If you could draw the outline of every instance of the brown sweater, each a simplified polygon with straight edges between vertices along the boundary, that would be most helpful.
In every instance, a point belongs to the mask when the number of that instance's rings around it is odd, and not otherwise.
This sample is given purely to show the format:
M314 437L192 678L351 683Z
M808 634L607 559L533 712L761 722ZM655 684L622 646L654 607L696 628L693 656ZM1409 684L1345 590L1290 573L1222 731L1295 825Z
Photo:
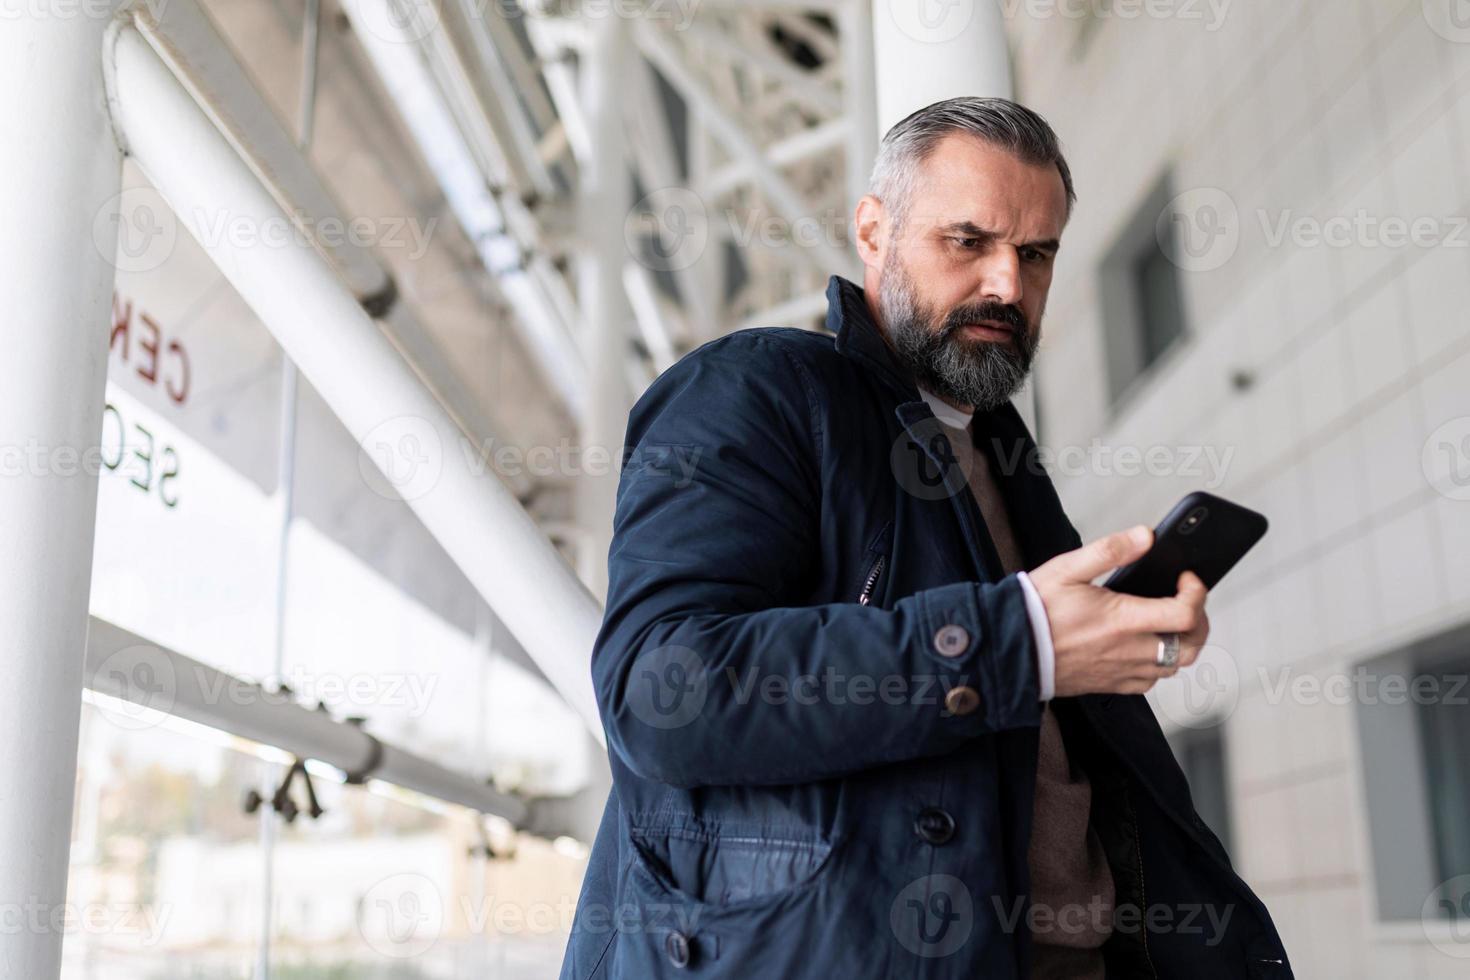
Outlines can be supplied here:
M1105 972L1101 946L1111 933L1115 892L1110 870L1098 838L1089 825L1091 788L1084 774L1072 771L1059 725L1049 706L1043 705L1032 830L1028 853L1031 876L1031 924L1033 937L1033 978L1052 980L1103 980ZM942 421L1007 575L1024 568L1003 501L985 454L975 450L969 433Z

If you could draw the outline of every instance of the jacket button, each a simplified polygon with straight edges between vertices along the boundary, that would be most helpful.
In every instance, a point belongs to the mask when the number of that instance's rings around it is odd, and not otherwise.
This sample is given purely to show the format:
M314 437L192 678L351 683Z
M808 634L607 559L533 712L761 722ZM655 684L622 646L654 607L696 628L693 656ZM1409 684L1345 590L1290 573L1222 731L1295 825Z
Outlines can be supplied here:
M934 647L939 654L948 658L960 657L968 650L970 639L968 632L963 627L953 624L943 625L934 635Z
M966 686L961 686L951 689L945 696L945 707L952 715L961 716L972 714L978 707L980 702L979 695L973 688Z
M684 969L689 965L691 954L690 946L688 938L680 932L675 931L668 934L665 943L665 951L670 962L675 968Z
M941 808L927 807L920 812L914 824L917 835L928 843L936 846L946 844L953 838L955 830L955 821L951 814Z

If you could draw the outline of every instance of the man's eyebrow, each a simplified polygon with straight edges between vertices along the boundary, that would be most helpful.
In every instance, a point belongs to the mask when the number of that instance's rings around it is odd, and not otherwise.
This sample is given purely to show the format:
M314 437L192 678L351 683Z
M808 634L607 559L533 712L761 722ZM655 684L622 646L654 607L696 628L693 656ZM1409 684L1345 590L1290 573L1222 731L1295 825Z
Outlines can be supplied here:
M985 239L993 239L997 237L995 232L984 228L969 220L964 220L942 225L939 229L941 233L952 234L960 234L970 237ZM1060 244L1059 239L1047 239L1022 243L1021 247L1034 248L1052 254L1059 252Z

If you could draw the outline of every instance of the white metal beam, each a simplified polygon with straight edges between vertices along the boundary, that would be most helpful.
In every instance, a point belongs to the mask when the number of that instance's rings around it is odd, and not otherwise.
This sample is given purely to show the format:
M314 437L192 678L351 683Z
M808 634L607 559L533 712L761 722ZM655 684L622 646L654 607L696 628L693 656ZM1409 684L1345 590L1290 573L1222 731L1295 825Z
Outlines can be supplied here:
M855 0L701 0L712 8L738 9L742 10L763 9L802 12L806 11L817 12L829 12L838 10Z
M806 294L800 295L747 317L741 324L741 328L779 325L790 325L795 322L812 320L825 312L828 306L825 289Z
M790 166L844 145L853 126L852 121L845 116L823 122L766 145L762 150L764 158L773 165L779 167ZM712 199L722 197L754 177L747 165L741 162L733 162L713 170L702 184L698 185L700 193Z
M628 59L625 81L627 94L626 113L634 134L630 149L644 188L652 192L678 187L683 183L677 170L674 142L669 127L663 99L657 86L653 69L642 57L635 55ZM708 339L714 336L718 325L716 302L705 293L697 267L711 258L701 253L691 263L676 263L671 271L679 294L700 339ZM690 215L690 221L705 224L703 231L708 232L708 213Z
M361 727L296 702L287 695L265 689L149 641L95 616L91 621L86 647L86 686L97 693L138 705L142 709L176 716L287 752L300 758L319 760L350 774L369 770L372 778L505 819L518 826L525 826L529 812L527 800L495 790L481 781L374 738ZM146 686L137 682L140 676L151 679Z
M650 23L640 22L634 26L635 37L641 50L680 94L700 112L712 135L722 143L733 156L749 168L760 188L790 228L794 229L821 218L763 155L760 149L744 130L704 88L673 43ZM851 271L854 259L843 250L826 242L820 242L810 247L794 247L794 251L815 268L824 272Z
M756 71L781 84L783 92L791 101L804 104L824 117L840 113L843 108L841 95L831 87L828 81L802 68L772 49L762 27L751 45L748 35L737 40L720 28L696 19L686 29L690 36L733 63Z
M444 192L452 210L479 252L483 265L496 277L499 289L516 312L516 322L545 379L578 417L585 411L586 367L577 343L538 278L527 271L523 253L525 243L509 232L506 213L488 185L488 175L445 104L414 36L428 27L415 21L405 22L387 0L345 0L343 7L359 39ZM423 17L431 7L415 8L416 16Z
M672 339L678 332L664 309L650 271L637 261L629 260L623 266L624 287L638 323L645 345L648 349L656 372L661 373L675 362L677 355ZM640 391L645 387L641 385L634 391Z
M137 26L183 84L287 212L323 226L329 222L346 225L340 205L253 82L197 0L172 0L165 4L139 4L132 13ZM372 251L346 236L324 246L324 252L358 300L381 317L379 323L405 355L419 375L478 444L495 434L494 427L412 310L399 298L388 270ZM515 493L525 493L531 482L522 474L506 478Z
M294 242L278 247L255 247L206 234L209 215L222 211L265 227L288 220L280 206L135 29L119 30L110 51L114 117L129 151L228 280L374 461L391 470L393 461L377 451L380 443L397 446L407 433L427 455L406 485L403 474L384 472L415 513L599 740L604 736L586 663L602 617L600 607L506 487L465 447L457 425L366 314L313 245Z

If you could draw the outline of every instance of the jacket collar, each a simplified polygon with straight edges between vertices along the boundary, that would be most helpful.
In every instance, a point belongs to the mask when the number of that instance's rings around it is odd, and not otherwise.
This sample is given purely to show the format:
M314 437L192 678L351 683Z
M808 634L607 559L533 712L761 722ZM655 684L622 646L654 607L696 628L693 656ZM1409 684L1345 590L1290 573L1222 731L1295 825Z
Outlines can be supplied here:
M1012 403L1008 402L992 410L976 412L969 428L974 446L987 455L998 480L1017 539L1029 567L1033 567L1055 555L1081 545L1076 531L1067 519L1051 481L1040 465L1039 451L1023 419ZM864 290L846 278L833 274L828 283L826 327L836 334L836 351L862 364L897 390L902 396L894 414L920 445L927 445L925 421L935 418L912 377L890 350L867 306ZM978 546L977 565L998 573L1000 562L988 540Z
M861 363L903 394L905 401L919 401L921 397L913 378L894 356L869 310L863 288L841 276L831 275L826 292L828 303L825 326L836 335L835 347L838 352Z

